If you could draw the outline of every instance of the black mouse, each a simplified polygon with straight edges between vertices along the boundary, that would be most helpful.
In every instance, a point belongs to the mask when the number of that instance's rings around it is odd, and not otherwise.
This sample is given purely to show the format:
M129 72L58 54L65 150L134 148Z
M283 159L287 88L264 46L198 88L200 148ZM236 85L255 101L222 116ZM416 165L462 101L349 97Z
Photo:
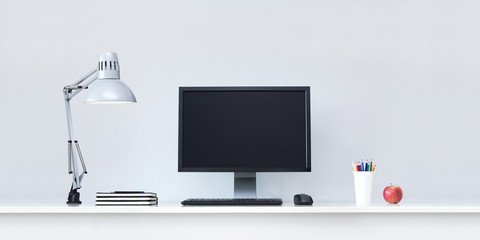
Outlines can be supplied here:
M313 200L312 197L306 194L298 194L294 196L294 204L297 205L311 205L313 204Z

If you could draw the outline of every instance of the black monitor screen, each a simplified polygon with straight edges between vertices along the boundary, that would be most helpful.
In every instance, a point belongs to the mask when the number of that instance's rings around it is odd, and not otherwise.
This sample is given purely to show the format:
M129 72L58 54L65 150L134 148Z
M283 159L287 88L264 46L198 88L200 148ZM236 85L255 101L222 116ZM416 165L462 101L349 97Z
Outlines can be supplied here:
M231 171L235 172L248 171L310 171L310 134L309 87L180 87L179 152L179 171Z

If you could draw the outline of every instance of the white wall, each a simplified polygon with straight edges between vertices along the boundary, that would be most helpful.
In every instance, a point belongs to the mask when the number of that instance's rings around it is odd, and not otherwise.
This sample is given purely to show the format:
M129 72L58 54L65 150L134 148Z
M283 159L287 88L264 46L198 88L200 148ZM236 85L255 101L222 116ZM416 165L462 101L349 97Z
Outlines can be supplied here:
M103 51L117 51L122 67L122 78L136 94L139 104L124 106L96 106L81 104L83 93L72 102L76 134L81 144L89 171L81 191L83 201L94 201L94 192L124 189L142 189L158 192L161 201L179 201L188 197L232 197L233 181L231 173L177 173L178 86L241 86L310 85L312 92L312 173L259 173L259 196L291 199L294 193L310 193L317 202L354 202L350 162L370 157L377 161L374 183L374 200L381 203L383 187L391 181L404 189L404 202L470 202L480 200L479 150L480 118L480 34L478 30L480 1L383 1L279 1L269 0L219 1L26 1L2 0L0 4L0 110L0 202L64 202L71 182L67 169L67 134L62 87L74 81L96 65L97 55Z

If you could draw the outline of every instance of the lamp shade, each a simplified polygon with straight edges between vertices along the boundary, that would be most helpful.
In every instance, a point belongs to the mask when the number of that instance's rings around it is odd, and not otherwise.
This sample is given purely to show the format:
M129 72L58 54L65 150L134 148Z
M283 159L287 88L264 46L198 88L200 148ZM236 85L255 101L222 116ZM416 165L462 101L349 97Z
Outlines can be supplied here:
M136 99L134 95L128 86L123 82L119 79L104 79L102 80L98 80L90 86L84 100L85 103L135 103Z
M117 54L113 52L105 52L100 55L97 72L97 80L89 88L84 100L85 103L136 103L136 99L133 93L127 85L120 80L120 69Z

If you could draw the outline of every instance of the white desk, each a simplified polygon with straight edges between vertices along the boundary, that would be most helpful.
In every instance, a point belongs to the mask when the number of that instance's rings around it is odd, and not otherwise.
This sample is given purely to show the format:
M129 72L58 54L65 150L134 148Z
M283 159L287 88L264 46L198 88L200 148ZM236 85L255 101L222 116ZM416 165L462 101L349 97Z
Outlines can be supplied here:
M272 239L296 239L304 237L308 239L456 239L464 238L480 239L480 206L376 206L359 208L346 205L319 205L300 207L287 203L280 207L271 206L237 207L183 207L179 204L161 204L157 207L128 207L110 206L96 207L92 204L84 204L78 207L69 207L65 205L0 205L0 239L26 239L34 237L38 239L139 239L143 238L164 239L257 239L261 238Z
M313 206L294 206L293 203L285 203L281 206L186 206L171 203L173 204L160 204L157 206L96 206L93 204L85 204L77 206L57 205L0 205L0 214L158 214L248 214L316 214L339 213L348 213L352 214L359 213L452 213L480 213L480 205L447 206L423 206L419 205L407 206L398 205L384 206L356 207L353 205L343 204L345 205L317 204Z

